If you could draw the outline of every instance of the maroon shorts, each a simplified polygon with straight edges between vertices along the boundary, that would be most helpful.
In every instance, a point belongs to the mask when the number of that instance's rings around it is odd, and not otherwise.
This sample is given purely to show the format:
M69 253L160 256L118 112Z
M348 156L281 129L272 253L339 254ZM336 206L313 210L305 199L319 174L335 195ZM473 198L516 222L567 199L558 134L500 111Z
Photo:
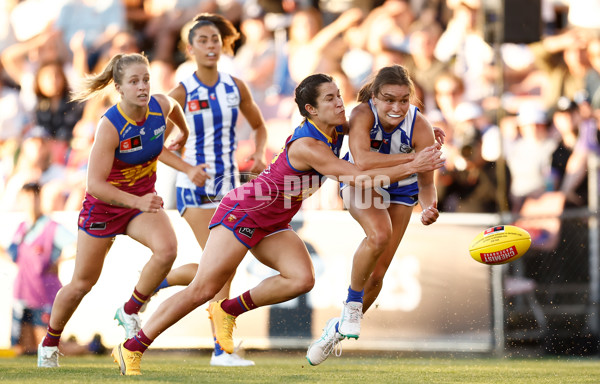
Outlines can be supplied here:
M96 237L112 237L121 234L125 234L127 226L131 220L142 212L137 209L117 207L112 205L95 202L85 199L83 203L83 207L79 214L78 223L78 227L91 236Z
M236 238L249 249L253 248L264 238L270 235L286 230L292 230L291 224L285 224L278 228L271 230L266 230L262 228L251 219L244 210L239 207L239 204L235 204L233 208L227 204L220 204L213 216L209 225L209 230L218 225L222 225L232 231Z

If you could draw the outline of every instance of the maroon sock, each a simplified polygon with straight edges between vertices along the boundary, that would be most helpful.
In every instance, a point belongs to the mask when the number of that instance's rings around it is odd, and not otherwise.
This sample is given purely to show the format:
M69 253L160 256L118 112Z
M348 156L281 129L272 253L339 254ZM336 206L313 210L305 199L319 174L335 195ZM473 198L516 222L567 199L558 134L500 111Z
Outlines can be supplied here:
M124 346L127 350L132 351L138 351L144 353L153 341L146 336L141 329L134 337L129 339L124 342Z
M241 295L235 298L226 300L221 303L222 309L227 313L236 317L245 312L257 308L252 299L248 290Z
M60 331L52 329L50 326L48 326L46 335L42 342L42 345L46 347L58 347L60 340L61 335L63 331L61 329Z
M138 313L140 309L143 305L148 299L150 295L144 295L138 292L135 288L134 291L129 301L125 303L124 308L124 312L129 315Z

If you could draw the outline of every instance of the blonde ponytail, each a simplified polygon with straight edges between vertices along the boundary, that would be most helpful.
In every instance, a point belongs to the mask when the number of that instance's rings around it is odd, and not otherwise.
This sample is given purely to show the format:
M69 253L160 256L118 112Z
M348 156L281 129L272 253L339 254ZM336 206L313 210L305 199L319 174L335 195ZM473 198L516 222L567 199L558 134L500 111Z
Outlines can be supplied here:
M91 98L103 90L112 82L118 84L122 84L124 72L127 67L132 64L142 64L149 65L148 59L142 54L137 53L127 54L120 53L113 56L102 71L101 73L94 75L90 75L85 77L77 88L72 94L71 99L74 101L84 101Z

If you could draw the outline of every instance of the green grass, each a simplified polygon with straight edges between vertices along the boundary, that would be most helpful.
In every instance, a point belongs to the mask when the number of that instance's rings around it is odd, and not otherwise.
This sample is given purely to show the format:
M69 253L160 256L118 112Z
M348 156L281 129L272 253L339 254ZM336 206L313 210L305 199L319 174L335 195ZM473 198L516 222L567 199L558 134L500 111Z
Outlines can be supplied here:
M535 384L548 383L600 383L600 361L596 358L560 358L556 357L521 359L472 358L466 357L403 357L397 354L385 356L369 356L365 354L349 354L339 357L331 357L319 367L310 367L301 352L276 353L249 352L246 356L256 361L256 366L241 368L209 367L209 356L205 353L160 352L152 351L145 355L142 364L143 377L120 377L117 366L109 356L62 357L60 369L37 369L35 357L0 358L0 383L103 383L120 382L171 383L330 383L376 384L389 383L431 384L440 383L479 383L486 384L503 383Z

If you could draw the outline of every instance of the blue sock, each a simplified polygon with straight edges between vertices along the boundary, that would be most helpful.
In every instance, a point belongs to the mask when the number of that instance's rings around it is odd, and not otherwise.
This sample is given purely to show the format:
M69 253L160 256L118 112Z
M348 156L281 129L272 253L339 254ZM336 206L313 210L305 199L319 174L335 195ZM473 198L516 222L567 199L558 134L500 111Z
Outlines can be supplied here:
M168 283L166 277L161 283L155 290L154 292L158 292L160 290L164 288L170 287L170 284Z
M215 346L214 351L214 355L217 356L218 356L224 353L224 351L221 347L217 342L217 340L215 336L214 339L214 344Z
M350 288L349 286L348 290L348 294L346 302L358 302L363 303L364 289L360 291L355 291Z

